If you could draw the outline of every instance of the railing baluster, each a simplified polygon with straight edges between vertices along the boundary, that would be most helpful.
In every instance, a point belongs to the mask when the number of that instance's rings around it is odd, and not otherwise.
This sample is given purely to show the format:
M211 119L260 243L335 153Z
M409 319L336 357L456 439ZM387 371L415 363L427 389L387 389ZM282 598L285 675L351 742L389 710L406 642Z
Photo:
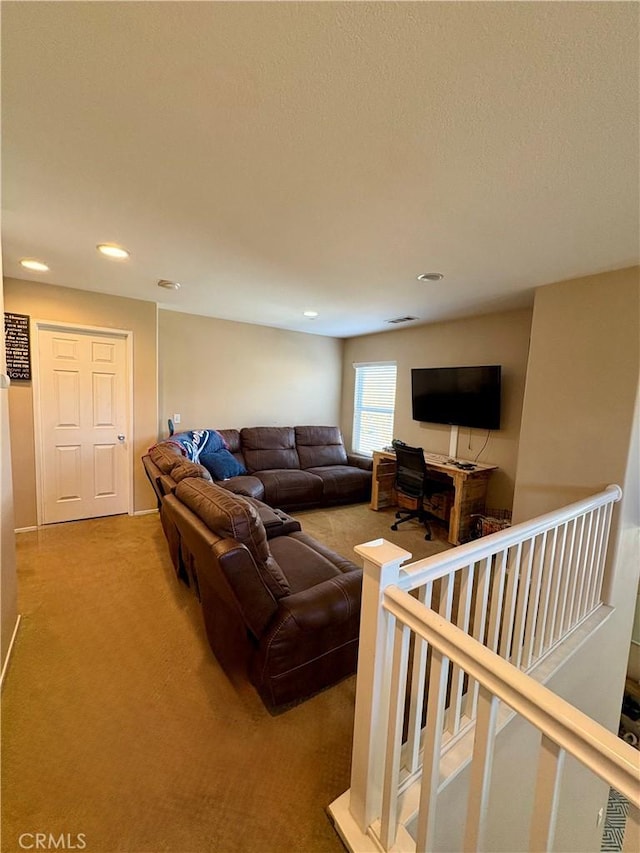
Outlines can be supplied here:
M565 622L565 615L571 580L571 569L573 562L574 546L575 542L577 521L574 519L569 523L571 526L571 532L570 536L569 547L564 554L565 560L561 567L562 581L562 597L557 626L557 634L556 639L562 635Z
M529 598L529 593L531 581L531 575L534 553L534 539L528 539L524 544L525 555L524 564L524 569L520 574L520 581L517 592L517 605L514 632L514 639L511 659L515 666L521 669L523 657L523 648L527 609L530 605Z
M583 550L582 563L576 601L572 619L572 624L577 624L586 613L585 590L588 589L590 582L590 564L592 563L593 555L591 549L594 532L593 517L593 513L589 513L585 518L585 524L587 528Z
M489 593L492 558L488 556L480 565L477 577L476 598L474 613L472 636L480 642L485 644L485 632L487 628L487 622L489 598ZM464 715L469 719L475 719L477 706L479 685L476 680L469 678L464 709Z
M425 729L422 778L417 825L416 846L416 853L426 853L433 850L434 843L436 805L439 783L439 773L445 703L449 665L449 659L438 650L432 647L431 669L429 683L429 701L427 705L427 717Z
M514 619L522 548L522 541L515 548L509 549L509 555L507 569L507 584L502 615L502 625L499 654L506 660L510 660L514 623Z
M552 539L550 548L546 548L545 557L543 588L542 594L544 602L542 616L536 635L536 642L534 653L536 659L540 658L546 649L545 640L547 633L547 621L550 609L554 576L554 564L557 540L558 527L552 531Z
M551 851L553 847L558 805L560 784L565 756L565 751L543 734L540 745L538 769L530 834L529 850L534 851Z
M577 537L577 546L571 570L571 582L570 594L566 614L566 619L563 625L563 633L569 630L575 623L575 606L578 593L579 583L583 568L581 562L585 537L585 517L583 514L577 521L580 525L580 531Z
M585 612L593 610L597 603L594 599L598 573L600 554L602 549L602 545L604 530L605 508L599 506L594 512L594 535L591 550L591 558L589 572L589 581L585 595Z
M493 574L493 585L490 609L490 615L487 639L487 647L497 653L500 636L501 617L503 610L503 605L505 593L505 585L507 564L509 549L504 549L496 558L497 571Z
M556 554L555 562L553 571L555 580L552 595L552 613L548 625L547 637L545 639L545 648L550 648L554 643L556 635L556 630L560 613L563 578L564 555L565 553L568 535L568 523L561 526L562 535L560 547Z
M522 662L526 671L532 666L533 654L533 649L541 603L541 595L547 534L545 530L539 542L539 537L535 538L533 544L533 562L531 582L531 589L528 606L523 649L523 657Z
M447 575L441 579L440 596L439 606L438 610L439 614L449 621L451 621L455 583L455 575Z
M393 644L393 655L390 685L388 721L381 815L381 837L384 848L389 849L394 843L397 831L399 775L403 719L404 714L410 632L409 628L396 620Z
M605 507L605 530L603 540L603 546L602 551L599 556L599 566L598 575L594 597L596 603L601 600L606 602L609 601L609 589L604 594L603 589L604 574L606 563L606 543L608 543L613 510L613 505L610 504Z
M460 720L462 712L462 702L465 673L458 666L452 666L450 700L447 715L447 730L453 735L457 734L460 729ZM466 633L469 633L469 628L474 575L474 563L471 563L465 571L461 572L462 578L460 586L457 618L455 624Z
M432 647L431 652L431 666L428 691L427 714L424 736L423 765L420 804L418 817L416 851L430 851L433 847L433 835L435 827L435 808L439 783L439 769L444 723L449 666L449 659ZM447 575L441 579L439 614L450 622L454 588L454 579L452 575Z
M414 655L412 669L411 689L406 756L406 765L409 772L415 772L419 766L420 735L422 728L422 718L424 707L428 644L423 639L416 636L414 642ZM418 600L427 607L431 608L433 585L430 581L418 590Z
M463 851L476 851L484 849L495 738L497 730L499 700L484 687L480 687L474 741L473 754L470 775L466 825L463 846Z

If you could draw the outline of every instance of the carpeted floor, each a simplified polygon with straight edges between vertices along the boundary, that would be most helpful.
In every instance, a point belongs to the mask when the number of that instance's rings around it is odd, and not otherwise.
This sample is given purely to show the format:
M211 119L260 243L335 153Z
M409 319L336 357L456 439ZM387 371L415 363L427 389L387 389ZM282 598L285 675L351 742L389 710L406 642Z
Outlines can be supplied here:
M90 853L214 851L218 853L341 853L342 847L324 809L349 786L355 678L351 678L280 715L269 715L250 685L230 685L206 645L198 606L190 591L175 580L157 515L132 518L124 516L56 525L17 536L20 627L3 690L2 739L3 830L1 851L19 851L22 833L44 833ZM375 513L362 506L299 513L305 531L352 559L354 545L382 535L413 552L414 560L447 548L444 529L434 526L434 542L424 542L422 529L412 522L391 533L392 511Z

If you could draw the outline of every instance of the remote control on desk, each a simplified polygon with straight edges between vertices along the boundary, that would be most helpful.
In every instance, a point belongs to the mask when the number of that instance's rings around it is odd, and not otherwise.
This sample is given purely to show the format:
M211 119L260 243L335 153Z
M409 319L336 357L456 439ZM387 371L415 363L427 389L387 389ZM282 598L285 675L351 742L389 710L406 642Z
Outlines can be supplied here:
M474 470L477 466L473 463L434 454L428 454L428 458L451 465L461 470Z

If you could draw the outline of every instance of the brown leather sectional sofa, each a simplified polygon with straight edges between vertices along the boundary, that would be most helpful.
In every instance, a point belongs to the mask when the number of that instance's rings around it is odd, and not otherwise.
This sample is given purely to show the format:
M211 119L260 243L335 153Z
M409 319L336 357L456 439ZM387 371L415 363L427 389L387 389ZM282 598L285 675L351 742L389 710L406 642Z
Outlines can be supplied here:
M229 491L254 498L281 509L299 509L364 501L371 497L372 460L365 456L347 453L339 428L331 426L297 426L293 427L258 427L218 430L233 457L245 469L247 473L216 481ZM181 476L185 476L184 458L182 449L171 438L157 444L142 460L160 502L163 495L172 491Z
M191 584L200 599L208 642L217 659L231 679L249 677L268 707L276 707L301 700L356 671L362 579L362 570L302 532L298 522L280 510L274 510L259 501L234 494L201 477L186 477L161 499L161 519L176 572Z
M299 522L283 510L362 501L371 495L371 459L346 453L339 428L322 426L263 427L215 431L224 437L226 449L246 472L214 483L210 470L184 456L185 448L170 438L152 448L142 461L157 495L161 521L176 574L192 588L200 601L207 637L213 653L231 679L249 677L268 707L273 708L296 702L356 672L363 570L304 533Z

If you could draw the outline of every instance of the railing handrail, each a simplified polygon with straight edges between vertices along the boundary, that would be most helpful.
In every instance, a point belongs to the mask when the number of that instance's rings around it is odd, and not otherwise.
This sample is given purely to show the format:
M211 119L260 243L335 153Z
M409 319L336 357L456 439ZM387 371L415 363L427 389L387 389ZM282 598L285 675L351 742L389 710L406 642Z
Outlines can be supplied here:
M473 562L481 561L535 536L558 527L592 510L620 500L622 496L622 489L617 484L610 484L601 492L537 517L532 520L522 522L489 535L458 546L450 552L439 553L400 567L399 588L408 591L457 571Z
M384 590L383 606L406 626L437 649L511 708L526 719L551 740L628 799L636 808L640 808L640 770L636 751L603 726L484 646L476 640L396 586L389 586Z

